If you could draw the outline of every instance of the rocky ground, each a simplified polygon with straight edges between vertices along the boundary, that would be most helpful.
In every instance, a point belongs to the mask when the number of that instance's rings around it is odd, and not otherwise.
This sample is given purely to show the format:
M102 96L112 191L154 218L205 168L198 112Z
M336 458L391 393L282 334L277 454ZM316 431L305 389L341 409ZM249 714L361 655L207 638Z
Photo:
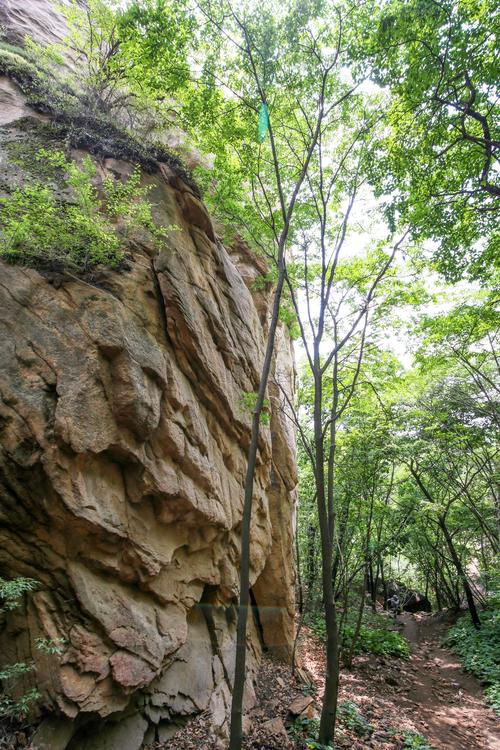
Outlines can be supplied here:
M440 750L500 750L500 721L484 703L480 686L474 678L463 673L456 657L439 645L450 622L444 616L412 615L404 614L398 618L397 626L410 641L412 652L408 660L364 655L356 657L352 671L342 670L339 701L344 708L336 741L339 750L402 750L420 745L410 743L413 733L425 737L430 747ZM323 645L310 631L304 627L300 645L301 674L292 676L289 669L266 659L262 665L257 686L257 702L247 718L245 750L306 750L308 737L313 734L318 713L324 666ZM165 743L155 745L153 750L217 750L217 743L208 739L208 725L201 715Z
M397 626L409 641L413 651L408 659L362 655L355 658L352 671L342 670L340 692L341 716L336 741L338 750L404 750L419 747L423 750L500 750L500 721L484 703L480 686L474 678L463 673L456 657L439 645L450 622L446 616L411 615L405 614L398 618ZM319 700L323 686L324 657L322 642L309 630L304 627L299 647L300 671L292 676L290 669L267 658L261 666L256 687L256 703L245 719L245 750L307 750L317 727ZM147 750L218 750L226 745L210 738L208 714L201 713L196 719L182 727L168 739L148 746ZM0 732L0 750L11 750L29 747L29 728L19 728L16 741L14 733L3 740ZM428 745L410 744L413 733L426 738Z

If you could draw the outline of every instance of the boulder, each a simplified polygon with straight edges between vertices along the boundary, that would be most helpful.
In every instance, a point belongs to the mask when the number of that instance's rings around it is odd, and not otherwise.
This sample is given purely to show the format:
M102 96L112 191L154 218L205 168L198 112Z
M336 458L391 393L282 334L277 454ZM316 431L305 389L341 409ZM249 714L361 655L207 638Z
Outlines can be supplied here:
M262 728L267 734L271 735L277 739L288 742L289 740L288 735L283 721L279 716L274 718L270 719L262 724Z
M288 708L288 713L292 716L298 716L304 713L310 706L314 704L314 699L310 696L298 695L292 702Z

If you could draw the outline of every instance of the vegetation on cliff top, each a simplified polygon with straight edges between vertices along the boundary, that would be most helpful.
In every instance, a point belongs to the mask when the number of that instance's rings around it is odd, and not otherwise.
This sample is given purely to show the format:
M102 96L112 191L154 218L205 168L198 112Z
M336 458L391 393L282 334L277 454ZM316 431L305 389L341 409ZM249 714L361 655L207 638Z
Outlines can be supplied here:
M53 270L87 273L97 265L119 267L125 259L125 243L131 241L138 230L146 230L153 248L160 249L168 234L168 228L157 226L153 218L151 205L146 198L149 190L140 186L140 172L138 168L123 182L108 176L102 182L100 193L95 185L97 169L89 155L79 164L67 160L62 151L41 149L34 155L40 169L32 168L44 174L44 184L37 180L13 191L9 196L0 199L3 222L0 228L0 257L9 262Z
M449 639L468 667L487 684L488 697L498 707L498 619L493 608L498 592L497 564L500 547L500 508L498 490L499 364L498 355L499 184L498 61L495 46L499 20L491 2L413 0L267 3L198 1L194 8L178 0L133 0L125 4L91 0L87 10L75 4L65 11L70 30L65 46L83 75L63 74L57 48L0 49L0 70L18 82L32 105L65 127L70 143L102 155L122 155L152 170L162 158L182 168L155 140L162 128L177 128L182 134L180 151L199 150L196 178L230 240L236 233L269 262L272 309L259 391L241 396L253 419L245 486L238 634L230 749L241 749L250 566L249 553L254 473L278 322L284 319L302 344L297 399L281 391L282 411L297 429L300 476L297 543L300 614L325 639L326 677L321 717L311 747L332 748L341 708L337 703L341 664L351 668L359 650L404 657L408 650L400 636L367 620L367 609L428 606L468 608L470 624L458 623ZM109 179L98 192L92 160L73 163L59 152L44 153L39 158L56 170L53 181L27 185L2 198L1 255L8 260L43 267L47 262L84 272L99 264L118 266L123 259L121 236L141 226L161 245L165 230L156 227L137 173L122 184ZM426 747L420 735L407 734L405 747ZM152 141L146 148L132 131Z

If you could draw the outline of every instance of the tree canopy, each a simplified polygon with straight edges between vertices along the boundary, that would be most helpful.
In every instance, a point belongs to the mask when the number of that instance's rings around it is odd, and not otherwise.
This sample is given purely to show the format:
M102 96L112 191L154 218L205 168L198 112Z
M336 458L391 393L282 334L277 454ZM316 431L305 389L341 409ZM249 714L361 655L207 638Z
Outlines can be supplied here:
M325 688L318 737L310 747L327 748L334 742L340 669L351 667L359 650L405 657L409 646L387 627L368 627L366 618L385 610L392 590L425 600L427 608L467 607L471 624L452 637L482 648L499 602L500 503L498 446L500 379L498 298L500 182L498 15L494 0L338 0L234 1L134 0L90 0L85 8L75 1L64 8L69 30L64 44L44 49L28 40L24 51L0 45L1 68L33 87L57 83L59 119L106 124L127 137L138 136L159 152L187 161L195 185L217 221L218 242L244 242L267 269L254 286L270 291L267 337L258 389L241 397L253 416L242 507L240 584L230 749L241 749L247 618L250 607L250 545L254 470L259 457L259 433L271 390L278 392L283 416L293 423L297 435L299 474L297 545L300 617L324 638L326 658ZM72 199L63 204L50 185L29 185L0 200L6 218L0 232L0 257L38 267L57 260L63 272L81 275L102 264L120 271L124 231L148 231L159 248L168 228L158 227L138 171L122 183L109 179L98 191L90 157L77 166L62 153L44 154ZM293 396L270 383L276 333L282 326L298 344L297 390ZM498 701L500 679L488 662L492 702ZM76 63L72 73L61 71L61 51Z

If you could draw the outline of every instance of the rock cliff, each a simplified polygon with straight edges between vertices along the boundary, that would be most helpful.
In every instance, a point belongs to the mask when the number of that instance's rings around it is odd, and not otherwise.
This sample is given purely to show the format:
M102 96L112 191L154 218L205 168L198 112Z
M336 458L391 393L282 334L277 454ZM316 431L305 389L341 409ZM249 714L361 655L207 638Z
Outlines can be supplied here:
M125 271L102 270L91 282L0 262L0 576L29 576L40 583L25 605L0 621L0 655L4 664L33 658L37 670L24 677L22 688L35 685L41 692L40 714L48 717L39 732L36 746L76 750L136 750L155 738L166 737L188 715L207 710L215 732L225 733L233 669L242 493L251 416L241 396L257 389L265 335L268 293L251 291L263 265L243 246L225 249L198 194L173 167L158 161L143 174L159 223L175 227L159 255L145 242L134 242L128 249ZM292 525L296 477L293 432L281 411L279 386L293 388L293 357L285 328L279 334L270 394L271 425L262 427L253 514L251 568L253 612L248 640L250 662L248 700L252 697L251 676L263 647L283 658L289 657L293 635L293 600ZM53 147L62 133L52 131L50 119L30 109L15 82L3 77L0 95L0 191L5 194L32 177L28 155L49 137ZM102 176L126 177L134 167L133 161L113 157L108 153L93 156ZM63 639L62 654L48 654L34 647L36 639ZM65 140L62 144L75 160L83 155Z

